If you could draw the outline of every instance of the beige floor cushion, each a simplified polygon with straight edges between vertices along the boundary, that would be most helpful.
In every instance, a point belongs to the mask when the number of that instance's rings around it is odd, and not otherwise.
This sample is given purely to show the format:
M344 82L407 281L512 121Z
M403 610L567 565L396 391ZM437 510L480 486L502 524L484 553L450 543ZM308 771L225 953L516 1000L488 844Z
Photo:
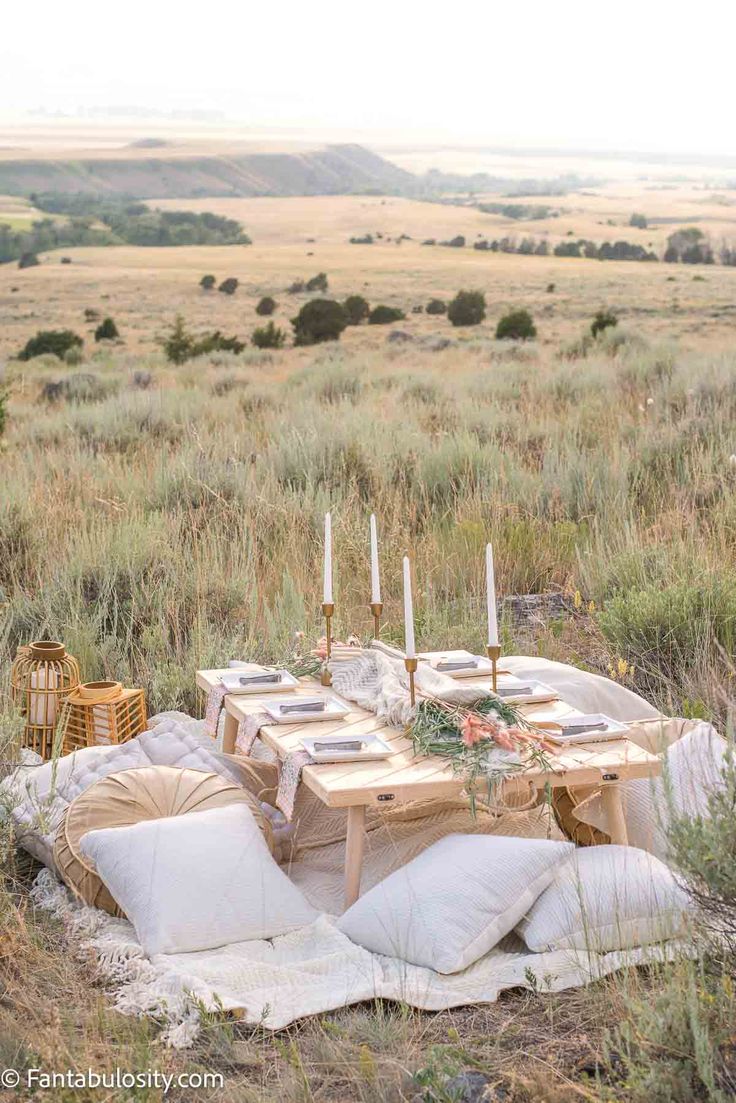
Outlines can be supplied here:
M79 843L82 837L92 830L129 826L140 822L208 810L242 802L250 808L269 848L274 849L270 825L263 815L258 801L251 792L217 774L166 766L148 766L115 773L96 782L72 801L56 835L54 859L67 887L84 902L116 916L124 915L99 877L92 862L82 854ZM238 840L223 839L223 847L237 847Z

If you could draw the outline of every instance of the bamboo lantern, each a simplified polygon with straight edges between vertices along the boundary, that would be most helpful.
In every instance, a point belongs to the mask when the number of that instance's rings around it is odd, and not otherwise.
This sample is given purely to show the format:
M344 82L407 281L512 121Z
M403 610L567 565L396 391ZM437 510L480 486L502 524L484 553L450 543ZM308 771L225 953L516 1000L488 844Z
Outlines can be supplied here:
M88 746L120 744L135 737L145 730L147 722L145 695L143 689L125 688L118 682L101 681L81 684L71 691L61 705L59 721L59 734L64 755Z
M77 660L66 652L64 644L56 641L38 641L19 648L11 670L11 684L12 698L25 718L23 745L40 754L44 760L52 756L55 727L63 698L80 683L80 674Z

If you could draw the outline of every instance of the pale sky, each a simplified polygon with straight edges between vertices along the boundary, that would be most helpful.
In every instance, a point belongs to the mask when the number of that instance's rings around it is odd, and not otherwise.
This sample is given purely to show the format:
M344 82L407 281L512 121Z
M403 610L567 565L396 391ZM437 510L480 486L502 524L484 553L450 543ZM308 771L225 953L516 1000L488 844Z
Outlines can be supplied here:
M39 0L34 4L6 3L0 24L0 116L7 118L37 107L68 112L106 105L136 105L173 110L219 110L249 126L303 127L306 133L338 129L411 134L417 142L450 138L456 141L681 152L736 153L733 68L736 3L720 0L681 3L676 0L623 0L604 4L597 0L527 0L523 3L417 2L413 0L287 0L193 3L144 0Z

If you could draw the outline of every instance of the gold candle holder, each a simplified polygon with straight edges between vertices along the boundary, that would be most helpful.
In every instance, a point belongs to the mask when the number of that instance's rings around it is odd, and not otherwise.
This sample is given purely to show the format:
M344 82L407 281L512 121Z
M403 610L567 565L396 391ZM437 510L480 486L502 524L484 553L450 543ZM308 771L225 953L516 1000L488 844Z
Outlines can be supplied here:
M487 655L492 665L492 688L493 692L497 692L497 663L501 656L501 647L497 645L493 646L489 644L486 649L487 651Z
M415 658L405 658L404 663L409 676L410 703L413 708L416 702L415 695L415 673L418 667L418 660Z
M321 676L321 684L324 686L332 686L332 681L331 675L328 666L331 656L331 649L332 631L331 624L335 608L334 603L322 603L322 609L326 626L326 657Z
M379 602L371 602L369 606L374 620L374 639L378 639L380 636L380 623L383 607L383 603Z

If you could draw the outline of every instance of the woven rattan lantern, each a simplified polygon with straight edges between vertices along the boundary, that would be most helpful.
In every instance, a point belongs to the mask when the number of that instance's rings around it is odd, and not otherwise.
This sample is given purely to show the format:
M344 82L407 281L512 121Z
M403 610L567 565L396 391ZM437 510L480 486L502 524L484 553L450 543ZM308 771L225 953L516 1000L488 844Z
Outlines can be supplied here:
M19 648L11 670L12 697L25 719L24 745L40 754L45 759L51 758L55 728L63 698L80 683L79 667L76 659L67 653L63 643L52 641L38 641L26 646Z
M116 682L101 681L81 684L71 691L61 705L59 720L59 737L62 742L63 753L67 754L87 746L120 744L138 735L145 730L147 721L144 690L125 687Z

